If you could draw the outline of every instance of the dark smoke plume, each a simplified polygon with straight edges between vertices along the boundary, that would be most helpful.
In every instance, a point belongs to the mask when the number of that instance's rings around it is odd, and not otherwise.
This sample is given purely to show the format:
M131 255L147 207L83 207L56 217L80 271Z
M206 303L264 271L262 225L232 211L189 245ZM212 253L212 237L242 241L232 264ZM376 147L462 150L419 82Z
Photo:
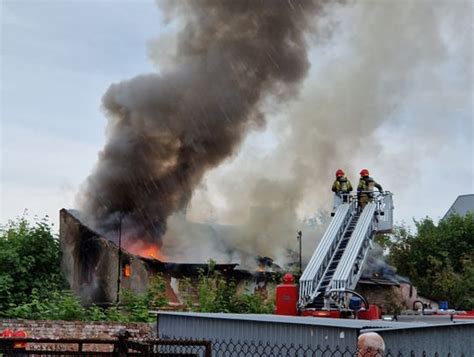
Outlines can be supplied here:
M145 241L158 241L166 229L167 218L174 212L184 209L206 172L234 154L249 129L266 125L261 103L269 94L281 101L293 97L297 92L297 87L309 70L305 34L311 28L310 22L321 5L317 0L230 0L226 1L208 0L189 1L169 1L163 7L168 15L181 17L185 25L178 38L175 66L161 73L142 75L110 86L103 98L103 105L108 117L107 142L100 154L97 166L87 180L79 197L79 203L87 221L100 230L115 230L118 214L124 214L123 227L130 234Z

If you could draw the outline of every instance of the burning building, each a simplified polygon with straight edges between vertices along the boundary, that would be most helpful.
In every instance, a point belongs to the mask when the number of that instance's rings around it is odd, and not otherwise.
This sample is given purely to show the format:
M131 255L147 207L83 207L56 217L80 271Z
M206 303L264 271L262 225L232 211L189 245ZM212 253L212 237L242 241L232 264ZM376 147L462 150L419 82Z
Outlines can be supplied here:
M297 97L302 82L310 70L308 38L316 31L318 19L326 14L323 0L265 1L236 1L220 2L203 0L186 2L162 1L165 17L176 21L180 31L176 38L175 53L169 54L170 61L162 63L155 59L161 72L140 75L111 85L103 96L102 105L108 119L105 144L99 155L97 163L78 194L77 206L82 212L80 219L63 210L61 214L61 239L65 272L74 290L82 292L87 301L114 302L119 284L142 292L151 271L174 271L162 252L178 241L174 236L172 221L189 203L209 172L235 155L249 132L266 124L265 116L281 103ZM384 36L370 37L374 32L365 19L367 12L361 11L360 31L355 31L354 52L348 51L348 58L334 59L325 69L330 86L323 85L314 90L321 95L299 115L291 118L291 139L284 142L274 161L274 174L267 177L267 161L262 161L260 175L254 175L252 184L239 172L239 181L245 181L245 197L237 189L228 201L234 206L229 212L245 212L252 206L273 208L270 215L260 209L250 216L247 235L238 234L240 241L233 248L248 248L246 255L273 255L297 230L298 209L305 196L314 199L320 190L314 188L326 178L321 173L327 171L338 158L349 164L345 159L348 147L357 152L361 142L370 142L371 136L387 116L384 108L394 107L393 87L405 88L411 76L427 63L425 54L432 55L431 47L438 48L437 40L427 41L428 48L417 43L410 49L419 55L400 59L398 46L385 46L393 42L408 45L413 32L438 34L438 31L424 31L416 17L409 17L403 32L392 18L404 18L413 13L412 8L377 7L371 12L384 30ZM202 264L217 251L227 255L225 241L212 239L214 231L205 232L205 227L185 223L173 226L202 232L209 246L196 239L187 241L192 247L185 252L201 252L195 262ZM333 138L340 134L342 127L353 133L345 139L345 149ZM217 268L235 273L234 259ZM173 259L175 263L181 247L174 247ZM197 266L187 262L179 264L180 268ZM163 46L150 51L161 56ZM397 79L402 85L391 86L391 79ZM169 280L170 292L175 284L172 275ZM416 13L433 14L420 8ZM359 116L360 122L347 119ZM116 237L123 237L122 244L118 243ZM120 245L129 251L121 253ZM367 105L367 97L374 105Z
M84 304L108 305L117 302L117 292L121 289L141 293L146 293L150 279L158 273L164 279L168 304L168 309L180 308L190 292L179 289L183 279L197 285L200 274L208 269L207 260L213 257L193 262L170 262L157 246L132 246L132 252L123 248L119 251L119 245L83 224L80 219L77 211L62 209L60 213L60 242L62 254L62 267L71 288L82 300ZM356 290L372 303L379 305L385 313L411 308L417 299L436 308L436 303L418 296L416 289L408 280L398 276L394 270L381 259L374 256L370 256ZM236 282L240 291L251 291L268 294L268 288L273 286L283 270L268 257L253 256L256 263L253 269L245 269L236 263L217 263L214 268L223 276ZM196 249L206 251L206 245L197 243ZM210 240L214 243L211 230L207 230L210 236Z
M191 263L169 262L160 252L158 246L132 246L133 252L128 251L114 242L88 227L81 222L77 211L62 209L60 213L60 243L62 254L62 267L71 288L82 300L84 304L108 305L117 302L119 290L130 290L136 293L143 293L147 291L148 283L152 276L159 274L164 278L169 309L183 304L183 295L180 289L180 281L184 278L196 283L200 274L208 269L207 261ZM280 269L269 257L256 257L257 263L255 271L239 269L237 263L225 264L217 263L214 267L221 275L236 282L239 290L265 291L267 284L273 283Z

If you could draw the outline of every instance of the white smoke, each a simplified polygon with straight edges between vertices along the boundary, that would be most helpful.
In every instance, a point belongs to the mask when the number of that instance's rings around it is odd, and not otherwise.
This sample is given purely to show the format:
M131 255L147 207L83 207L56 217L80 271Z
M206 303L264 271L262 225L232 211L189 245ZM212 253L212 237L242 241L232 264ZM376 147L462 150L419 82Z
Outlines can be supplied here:
M444 176L451 181L454 167L471 189L473 180L472 151L473 128L472 115L473 76L472 65L472 3L465 1L365 1L327 7L324 23L319 26L312 53L312 68L299 101L276 107L269 103L268 126L265 131L250 136L237 156L206 175L205 182L194 194L188 212L188 218L202 222L210 216L218 222L242 226L241 239L234 243L237 248L243 246L259 255L278 256L294 237L297 229L303 226L302 218L320 210L331 208L331 186L336 168L344 168L355 187L360 168L368 167L375 179L387 189L395 192L396 216L404 212L417 212L409 202L431 202L433 173L424 169L435 164L440 170L435 174L441 184L445 184ZM317 233L306 237L304 254L310 256L316 244ZM270 215L262 214L260 221L254 213L256 207L271 211ZM461 154L468 165L456 164L454 158ZM471 152L458 152L467 142ZM436 164L436 156L449 162ZM192 234L183 239L193 239Z

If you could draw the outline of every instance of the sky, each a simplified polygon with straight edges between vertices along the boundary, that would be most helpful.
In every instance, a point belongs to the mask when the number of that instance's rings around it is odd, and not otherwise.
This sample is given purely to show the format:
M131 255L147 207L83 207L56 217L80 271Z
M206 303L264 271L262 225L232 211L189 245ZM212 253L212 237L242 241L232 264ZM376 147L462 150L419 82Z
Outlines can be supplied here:
M106 119L101 109L101 97L111 84L140 74L157 71L157 64L149 58L149 43L173 31L172 26L165 27L162 14L152 1L73 0L69 1L1 0L1 86L0 90L1 124L1 153L0 224L28 212L30 217L48 215L57 226L59 209L74 207L74 199L80 187L95 165L98 153L104 144ZM436 67L438 79L429 91L413 78L410 94L397 109L397 120L389 121L375 130L381 154L377 159L356 157L354 167L369 166L385 189L394 191L396 222L407 222L429 216L436 220L443 216L458 195L474 192L472 60L469 68L458 64L456 38L447 37L454 58ZM256 150L262 158L278 145L275 133L286 117L276 113L267 115L269 124L265 130L252 132L243 144L240 153L209 174L207 190L219 190L233 170L248 161ZM303 86L301 100L292 101L286 113L297 113L300 106L311 104L312 84L332 54L324 47L315 46L311 53L312 71ZM327 191L317 204L305 203L301 215L309 215L319 208L330 209L333 171L314 174L327 176ZM450 96L457 98L458 91L463 93L458 106L445 106L442 101ZM432 125L426 125L427 121L415 122L409 118L433 116ZM356 171L348 173L354 184L358 176ZM223 189L213 199L217 208ZM163 52L169 50L169 42L163 42ZM416 175L407 175L407 167L416 171ZM420 71L412 76L428 76ZM342 136L330 140L344 140ZM395 167L401 168L394 176ZM448 37L454 32L447 30Z
M101 109L101 97L111 83L144 72L151 72L153 68L146 55L147 42L160 32L162 19L153 1L1 1L1 8L1 109L1 201L0 222L4 223L28 210L30 216L50 216L53 222L57 222L58 210L63 207L72 207L79 186L90 172L97 159L97 154L103 145L106 120Z

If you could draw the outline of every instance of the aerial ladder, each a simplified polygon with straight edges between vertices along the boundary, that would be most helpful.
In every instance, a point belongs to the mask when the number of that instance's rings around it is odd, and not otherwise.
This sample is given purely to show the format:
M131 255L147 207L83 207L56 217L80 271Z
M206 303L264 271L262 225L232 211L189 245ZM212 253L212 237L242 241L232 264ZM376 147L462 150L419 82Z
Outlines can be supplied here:
M335 195L333 217L328 227L300 279L298 299L298 310L302 311L309 309L326 311L335 310L343 311L349 309L350 297L357 294L354 290L363 270L364 265L373 243L374 236L378 233L388 233L392 231L393 223L393 206L392 193L387 191L381 192L361 192L368 194L371 198L362 211L358 206L356 197L349 194Z

